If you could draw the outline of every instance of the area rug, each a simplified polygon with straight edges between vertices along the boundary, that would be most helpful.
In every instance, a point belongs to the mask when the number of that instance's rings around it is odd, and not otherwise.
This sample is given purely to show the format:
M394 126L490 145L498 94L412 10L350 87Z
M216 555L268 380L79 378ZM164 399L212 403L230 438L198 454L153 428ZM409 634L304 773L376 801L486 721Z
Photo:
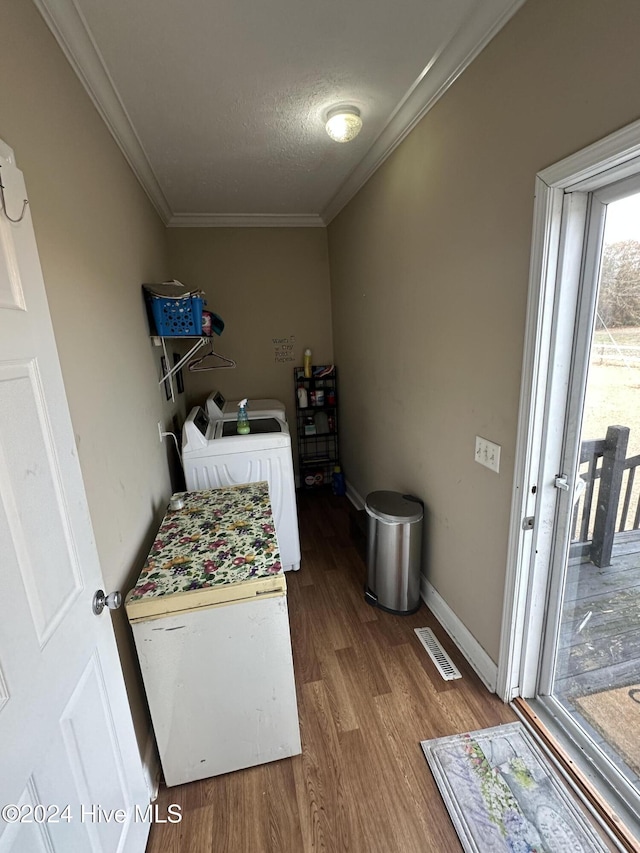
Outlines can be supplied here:
M425 741L420 743L465 851L476 853L599 853L607 849L587 821L562 781L522 724L517 722L483 730Z
M572 700L576 707L585 718L620 755L630 768L640 775L640 684L634 685L596 693Z

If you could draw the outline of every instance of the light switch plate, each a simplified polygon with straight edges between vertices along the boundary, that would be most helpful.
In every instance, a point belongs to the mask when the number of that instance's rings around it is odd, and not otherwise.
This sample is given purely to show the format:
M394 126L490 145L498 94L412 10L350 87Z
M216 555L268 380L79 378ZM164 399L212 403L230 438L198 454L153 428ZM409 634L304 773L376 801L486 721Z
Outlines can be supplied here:
M476 436L475 451L475 461L495 472L499 473L501 446L494 443L480 436Z

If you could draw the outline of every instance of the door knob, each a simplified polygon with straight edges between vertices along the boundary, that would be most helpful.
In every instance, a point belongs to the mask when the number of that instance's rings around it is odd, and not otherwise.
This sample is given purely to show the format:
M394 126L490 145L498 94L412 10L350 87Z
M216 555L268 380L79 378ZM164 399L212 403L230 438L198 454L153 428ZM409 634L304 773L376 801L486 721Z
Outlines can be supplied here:
M93 600L92 608L95 615L100 615L102 612L105 606L111 610L116 610L122 605L122 594L118 591L113 592L106 595L103 590L99 589L95 594Z

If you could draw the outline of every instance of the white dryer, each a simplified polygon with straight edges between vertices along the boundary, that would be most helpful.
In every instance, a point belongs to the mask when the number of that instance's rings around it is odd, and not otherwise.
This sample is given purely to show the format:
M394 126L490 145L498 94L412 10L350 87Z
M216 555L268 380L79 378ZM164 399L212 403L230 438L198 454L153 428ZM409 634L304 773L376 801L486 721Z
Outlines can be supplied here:
M255 418L251 420L251 433L244 435L237 434L235 420L212 420L200 406L192 409L184 424L182 435L182 455L187 490L193 491L267 480L283 568L287 571L300 569L300 549L290 433L287 423L279 418Z
M220 391L214 390L206 400L205 409L210 420L236 420L238 411L238 400L227 401ZM277 418L287 422L285 406L281 401L274 399L256 399L248 398L247 413L249 420L267 418Z

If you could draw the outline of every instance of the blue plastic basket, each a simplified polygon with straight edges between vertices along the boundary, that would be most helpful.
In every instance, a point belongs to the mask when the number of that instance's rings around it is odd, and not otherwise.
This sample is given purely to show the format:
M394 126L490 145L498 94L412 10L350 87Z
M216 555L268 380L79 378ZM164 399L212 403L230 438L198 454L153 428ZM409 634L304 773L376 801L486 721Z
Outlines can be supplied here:
M162 297L146 292L146 296L157 335L162 336L198 336L202 334L202 314L204 302L202 298L193 296L174 299L175 298Z

